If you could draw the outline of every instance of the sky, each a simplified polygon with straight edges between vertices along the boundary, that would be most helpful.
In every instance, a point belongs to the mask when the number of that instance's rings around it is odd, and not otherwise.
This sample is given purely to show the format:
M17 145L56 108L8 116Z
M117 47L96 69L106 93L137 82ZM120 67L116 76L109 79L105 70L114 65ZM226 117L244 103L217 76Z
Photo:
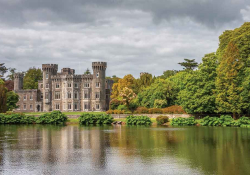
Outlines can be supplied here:
M157 76L162 74L164 70L183 69L178 63L183 61L184 58L193 59L200 63L204 55L216 51L219 41L218 37L226 30L231 30L240 26L245 22L250 21L250 0L0 0L0 62L5 63L5 66L15 68L19 71L24 71L33 66L41 68L41 64L58 64L60 69L64 67L69 67L75 69L77 74L83 74L87 68L91 69L91 62L98 61L107 62L108 66L107 71L107 76L115 75L121 77L127 74L131 74L135 77L139 77L139 72L148 72Z

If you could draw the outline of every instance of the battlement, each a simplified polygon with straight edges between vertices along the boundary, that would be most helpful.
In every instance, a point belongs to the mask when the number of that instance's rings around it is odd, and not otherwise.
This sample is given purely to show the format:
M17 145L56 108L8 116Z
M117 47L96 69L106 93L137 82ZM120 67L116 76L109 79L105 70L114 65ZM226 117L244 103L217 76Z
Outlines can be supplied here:
M14 76L15 79L19 78L23 78L24 76L24 74L19 72L20 73L15 73Z
M107 62L92 62L92 68L94 69L101 70L105 70L107 67Z
M45 71L52 72L56 71L56 73L58 69L58 65L56 64L42 64L42 70Z

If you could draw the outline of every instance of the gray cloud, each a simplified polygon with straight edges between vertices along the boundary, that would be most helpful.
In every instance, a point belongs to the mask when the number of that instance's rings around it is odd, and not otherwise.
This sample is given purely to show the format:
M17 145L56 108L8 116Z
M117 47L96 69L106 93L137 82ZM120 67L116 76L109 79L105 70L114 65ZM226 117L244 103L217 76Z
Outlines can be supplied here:
M219 0L215 1L209 0L146 0L84 0L62 0L0 0L0 62L5 62L7 67L15 67L19 70L25 70L33 66L37 67L45 63L58 63L60 67L70 67L76 69L77 73L82 73L88 66L90 69L92 61L107 61L109 66L107 74L122 76L126 74L131 73L137 77L141 71L147 71L159 76L164 70L171 69L181 69L177 63L183 60L183 58L193 58L200 62L204 54L216 51L218 44L218 36L226 29L232 29L240 26L243 22L250 19L250 8L244 0Z

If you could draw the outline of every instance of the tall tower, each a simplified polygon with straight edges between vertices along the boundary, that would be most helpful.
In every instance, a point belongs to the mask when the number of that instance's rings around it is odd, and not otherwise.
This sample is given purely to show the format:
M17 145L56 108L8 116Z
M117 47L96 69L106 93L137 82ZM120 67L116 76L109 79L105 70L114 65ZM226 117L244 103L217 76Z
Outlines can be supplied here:
M92 110L98 110L102 111L107 109L105 109L106 95L105 82L107 63L105 62L93 62L92 65L93 72L92 89Z
M23 73L15 73L14 76L14 90L16 91L24 89L23 88L23 75L24 77Z
M51 76L57 74L58 66L57 64L44 64L42 65L43 75L43 111L46 112L51 111L52 109L52 83Z

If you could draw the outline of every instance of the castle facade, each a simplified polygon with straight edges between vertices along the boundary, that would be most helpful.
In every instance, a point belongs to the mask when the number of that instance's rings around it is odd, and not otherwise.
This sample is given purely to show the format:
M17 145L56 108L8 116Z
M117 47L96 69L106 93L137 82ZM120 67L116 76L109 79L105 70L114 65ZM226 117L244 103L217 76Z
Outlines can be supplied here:
M83 75L76 75L74 69L66 68L61 69L61 72L58 72L58 64L42 64L43 80L38 81L38 89L34 89L26 90L23 89L23 73L16 73L14 76L14 90L19 96L19 102L16 104L20 107L15 111L26 112L47 112L55 110L66 111L106 111L109 107L110 97L112 89L113 81L105 78L107 63L105 62L93 62L92 64L93 74Z

